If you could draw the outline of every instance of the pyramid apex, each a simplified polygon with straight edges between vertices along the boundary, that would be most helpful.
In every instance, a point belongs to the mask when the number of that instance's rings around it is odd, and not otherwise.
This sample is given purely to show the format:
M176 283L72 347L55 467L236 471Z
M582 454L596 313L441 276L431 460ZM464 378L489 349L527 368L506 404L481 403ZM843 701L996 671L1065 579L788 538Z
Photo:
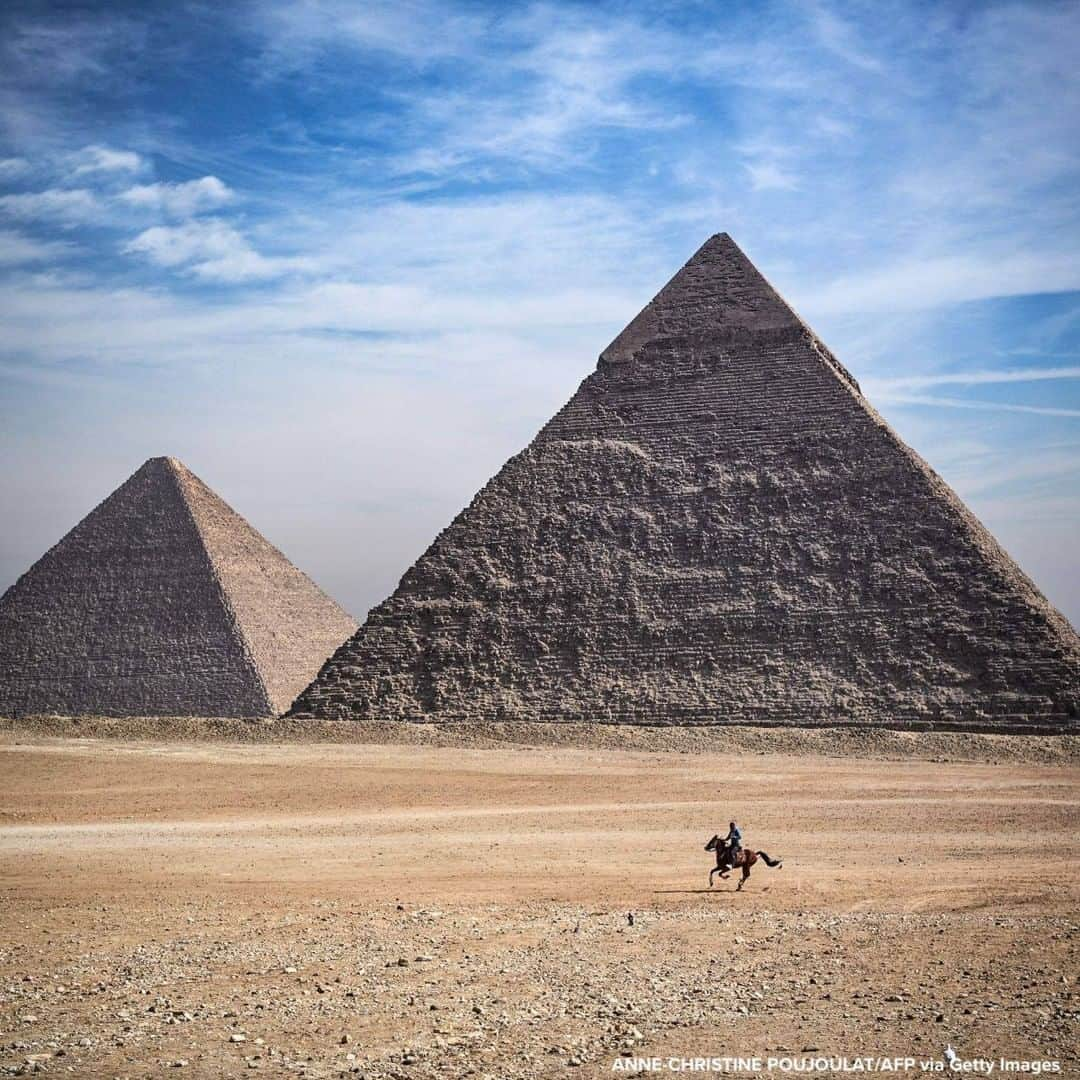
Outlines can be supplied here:
M171 477L180 483L182 491L183 482L186 478L194 475L179 458L169 455L159 455L148 458L132 476L146 475L155 476L159 478Z
M699 248L695 254L689 261L688 265L705 252L718 252L723 249L736 253L745 258L745 254L729 233L725 231L720 231L709 236Z
M146 459L137 471L159 469L176 470L185 468L182 462L177 458L165 455L156 455Z
M719 232L708 238L688 261L602 353L600 367L630 361L646 344L660 340L706 334L713 339L734 335L741 337L780 330L805 331L802 321L758 270L727 232Z

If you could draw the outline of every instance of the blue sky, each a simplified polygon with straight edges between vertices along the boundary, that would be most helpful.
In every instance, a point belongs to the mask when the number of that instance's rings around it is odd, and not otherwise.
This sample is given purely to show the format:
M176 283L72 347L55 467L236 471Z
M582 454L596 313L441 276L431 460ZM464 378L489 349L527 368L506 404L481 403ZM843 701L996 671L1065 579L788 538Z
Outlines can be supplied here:
M0 589L7 585L149 455L177 455L358 616L379 600L457 510L575 389L605 345L710 233L728 230L853 372L884 416L954 486L1074 624L1080 621L1075 549L1080 520L1080 7L1075 3L581 3L299 2L51 4L14 2L0 16L0 410L5 468L0 476Z

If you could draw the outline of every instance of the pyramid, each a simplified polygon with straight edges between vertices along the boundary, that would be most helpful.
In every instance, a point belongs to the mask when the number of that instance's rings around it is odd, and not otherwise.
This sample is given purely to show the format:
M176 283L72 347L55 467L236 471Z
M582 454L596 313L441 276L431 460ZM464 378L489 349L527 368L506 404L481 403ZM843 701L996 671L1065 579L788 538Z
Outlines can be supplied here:
M666 724L872 725L1027 731L1075 730L1080 692L1080 643L1075 632L935 473L879 418L847 371L778 295L725 233L712 237L601 355L596 369L525 450L511 459L440 536L294 704L293 716L441 721L512 720Z
M176 459L160 457L148 461L39 560L0 599L0 715L63 714L261 717L284 712L331 652L355 630L357 623Z

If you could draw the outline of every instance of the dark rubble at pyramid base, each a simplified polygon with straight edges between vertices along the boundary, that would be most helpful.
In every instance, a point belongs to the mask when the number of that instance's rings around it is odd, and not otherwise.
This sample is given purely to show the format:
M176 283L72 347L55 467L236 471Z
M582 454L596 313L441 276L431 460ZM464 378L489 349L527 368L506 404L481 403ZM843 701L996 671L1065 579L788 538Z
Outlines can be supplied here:
M422 721L527 721L647 724L876 725L1016 731L1077 730L1080 646L1075 633L946 486L875 414L847 373L769 287L728 238L712 240L602 356L598 369L525 451L513 458L438 539L296 702L291 716Z

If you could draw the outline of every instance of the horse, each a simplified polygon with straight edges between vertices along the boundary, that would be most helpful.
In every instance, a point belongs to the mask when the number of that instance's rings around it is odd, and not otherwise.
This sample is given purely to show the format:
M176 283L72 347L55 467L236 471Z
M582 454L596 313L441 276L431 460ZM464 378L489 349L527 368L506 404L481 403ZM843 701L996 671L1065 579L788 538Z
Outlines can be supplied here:
M725 880L732 868L741 867L742 877L737 886L736 891L740 891L750 875L750 869L760 857L768 867L782 868L782 860L772 859L767 853L746 848L742 849L734 863L728 863L729 848L717 834L705 845L705 852L715 851L717 863L716 867L710 871L709 888L713 886L713 877L718 871Z

